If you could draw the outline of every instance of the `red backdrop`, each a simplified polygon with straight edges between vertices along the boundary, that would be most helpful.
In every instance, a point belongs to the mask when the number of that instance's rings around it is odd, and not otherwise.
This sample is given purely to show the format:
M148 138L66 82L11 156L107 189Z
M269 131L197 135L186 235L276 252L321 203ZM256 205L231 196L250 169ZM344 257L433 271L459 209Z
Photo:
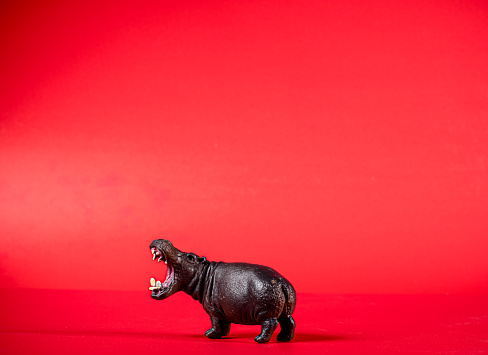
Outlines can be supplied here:
M0 286L71 289L147 289L150 276L163 277L164 271L151 261L148 245L154 238L167 237L180 249L204 255L211 260L246 261L271 265L291 280L299 292L488 293L488 5L484 0L449 1L219 1L156 1L148 3L94 2L1 2L0 110Z

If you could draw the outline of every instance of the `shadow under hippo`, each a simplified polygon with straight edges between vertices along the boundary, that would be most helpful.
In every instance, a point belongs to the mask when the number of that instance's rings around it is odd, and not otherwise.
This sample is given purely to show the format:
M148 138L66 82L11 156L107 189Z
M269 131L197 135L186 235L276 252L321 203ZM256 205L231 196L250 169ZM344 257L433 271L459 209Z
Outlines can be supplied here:
M183 291L202 304L204 309L210 317L212 327L204 333L208 338L216 339L229 335L231 323L249 325L261 325L262 331L254 340L259 343L268 342L279 323L281 330L277 338L278 341L289 341L293 339L295 327L295 323L292 317L296 302L296 295L293 286L282 276L270 267L246 263L211 262L193 253L183 252L174 247L169 240L159 239L151 243L150 248L154 260L163 261L167 264L167 276L163 283L151 278L151 297L157 300L162 300L179 291Z

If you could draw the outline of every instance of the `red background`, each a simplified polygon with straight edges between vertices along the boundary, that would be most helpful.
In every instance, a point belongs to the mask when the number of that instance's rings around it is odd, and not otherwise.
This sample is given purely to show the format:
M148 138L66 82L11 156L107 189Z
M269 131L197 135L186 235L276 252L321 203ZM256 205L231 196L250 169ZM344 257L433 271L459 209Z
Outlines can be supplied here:
M486 1L270 1L156 1L144 4L113 2L1 2L0 17L0 285L9 288L146 290L150 276L164 275L150 259L148 244L155 238L166 237L182 250L195 252L212 260L246 261L271 265L287 277L301 293L488 293L488 40L488 7Z

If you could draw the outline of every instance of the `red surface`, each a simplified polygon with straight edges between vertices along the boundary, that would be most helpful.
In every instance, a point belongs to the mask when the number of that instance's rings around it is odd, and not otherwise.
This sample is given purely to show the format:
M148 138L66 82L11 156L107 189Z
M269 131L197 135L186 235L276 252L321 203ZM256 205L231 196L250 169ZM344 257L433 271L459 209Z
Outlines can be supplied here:
M147 247L153 238L168 237L182 250L193 251L214 260L246 261L271 265L291 280L300 293L488 293L488 143L488 3L484 0L372 1L182 1L129 1L1 1L0 16L0 285L13 288L145 290L152 268Z
M153 301L146 292L23 290L1 290L0 349L1 354L91 354L188 353L193 350L202 353L287 353L378 354L405 353L472 354L488 353L488 304L485 297L478 296L414 295L326 295L299 294L295 317L297 326L295 339L289 343L277 343L276 334L268 344L256 344L253 339L259 332L259 327L233 325L228 339L209 340L202 334L210 327L210 321L200 305L185 294L178 294L164 301Z

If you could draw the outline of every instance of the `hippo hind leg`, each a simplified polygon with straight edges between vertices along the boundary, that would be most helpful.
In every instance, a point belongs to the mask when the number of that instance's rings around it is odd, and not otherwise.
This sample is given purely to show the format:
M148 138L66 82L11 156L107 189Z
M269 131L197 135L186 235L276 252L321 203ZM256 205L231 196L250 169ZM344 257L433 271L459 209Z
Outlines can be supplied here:
M280 325L281 330L277 337L277 340L281 342L288 341L292 340L294 336L295 326L295 322L291 315L281 315L278 319L278 321Z
M212 339L220 339L221 337L229 335L230 331L231 323L230 323L219 318L214 316L210 316L211 320L212 326L209 330L206 331L205 336Z
M270 340L273 333L276 329L278 325L278 320L275 318L269 318L265 320L261 323L261 325L262 329L260 334L255 338L255 341L259 343L264 343L269 341Z

